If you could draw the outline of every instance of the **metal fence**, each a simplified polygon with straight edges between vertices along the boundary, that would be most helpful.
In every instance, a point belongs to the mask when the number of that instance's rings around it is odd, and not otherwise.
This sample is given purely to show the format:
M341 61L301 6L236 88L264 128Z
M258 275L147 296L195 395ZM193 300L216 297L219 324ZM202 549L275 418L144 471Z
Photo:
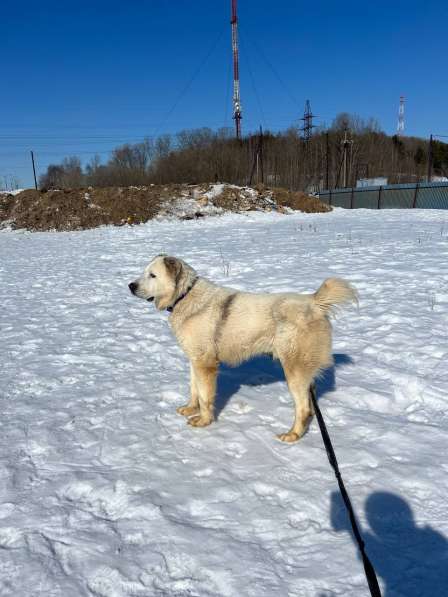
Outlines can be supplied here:
M399 208L440 209L448 209L448 182L417 183L390 185L375 187L349 188L320 191L319 198L324 202L332 206L347 208L388 209Z

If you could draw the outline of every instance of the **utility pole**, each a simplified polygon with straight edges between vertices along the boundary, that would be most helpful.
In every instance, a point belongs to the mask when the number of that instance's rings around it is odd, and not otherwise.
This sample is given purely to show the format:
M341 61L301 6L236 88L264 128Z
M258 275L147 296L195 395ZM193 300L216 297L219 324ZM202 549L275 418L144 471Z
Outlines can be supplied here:
M257 145L255 150L248 182L248 186L251 186L254 174L256 172L257 183L260 183L260 175L261 173L261 183L264 183L264 177L263 154L263 131L260 125L258 141Z
M233 65L233 118L235 121L235 127L236 137L239 141L241 138L241 122L242 114L241 110L240 93L239 70L239 57L237 20L237 0L232 0L231 5L232 14L231 17L232 39Z
M328 191L329 187L329 161L330 157L329 152L329 134L327 130L326 135L326 188Z
M428 164L427 177L427 181L430 183L432 179L433 159L433 136L431 133L428 146Z
M34 155L33 151L31 151L31 156L33 171L35 187L36 190L38 190L38 188L36 174L35 166Z
M404 135L405 122L404 117L404 112L405 98L404 96L400 96L399 110L398 114L397 135L397 136L401 136Z
M344 130L344 138L342 142L343 150L343 188L347 187L349 176L349 162L348 155L351 149L353 141L347 138L348 129L346 124Z
M315 128L313 124L312 120L314 116L311 111L310 100L306 100L303 119L302 117L301 119L304 123L303 127L300 129L302 132L302 140L306 142L310 140L312 135L312 129Z

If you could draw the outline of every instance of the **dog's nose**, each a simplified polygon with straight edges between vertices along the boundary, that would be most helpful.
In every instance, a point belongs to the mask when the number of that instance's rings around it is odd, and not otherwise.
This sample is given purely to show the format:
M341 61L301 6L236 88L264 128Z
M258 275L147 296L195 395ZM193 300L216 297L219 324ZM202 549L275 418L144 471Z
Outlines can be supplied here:
M134 295L137 289L137 283L133 282L132 282L128 285L130 290Z

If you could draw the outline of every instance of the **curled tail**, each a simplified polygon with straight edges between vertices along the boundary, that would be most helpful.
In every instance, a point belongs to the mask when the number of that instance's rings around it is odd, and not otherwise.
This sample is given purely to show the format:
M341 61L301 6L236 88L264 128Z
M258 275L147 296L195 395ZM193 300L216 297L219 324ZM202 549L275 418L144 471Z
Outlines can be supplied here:
M316 306L325 314L331 312L334 306L350 302L358 303L358 295L355 289L345 280L338 278L327 278L314 295L314 301Z

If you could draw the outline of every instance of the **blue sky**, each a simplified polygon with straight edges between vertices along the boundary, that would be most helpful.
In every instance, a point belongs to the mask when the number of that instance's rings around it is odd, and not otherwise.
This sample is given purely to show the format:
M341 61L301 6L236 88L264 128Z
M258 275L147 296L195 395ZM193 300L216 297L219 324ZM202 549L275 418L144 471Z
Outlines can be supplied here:
M0 3L1 48L0 61L0 189L5 175L16 175L24 186L32 185L29 149L35 150L39 172L66 155L78 155L85 161L98 152L105 161L109 150L120 143L187 128L232 126L231 87L230 0L152 0L55 2L43 0L39 3L18 0ZM424 2L407 1L345 2L328 1L302 2L290 0L239 0L243 131L253 130L260 125L275 131L297 123L303 112L305 99L310 99L317 124L330 123L337 112L350 111L365 117L376 116L385 131L392 134L396 130L399 95L406 96L406 134L428 137L430 133L448 134L447 22L448 3L436 0Z

